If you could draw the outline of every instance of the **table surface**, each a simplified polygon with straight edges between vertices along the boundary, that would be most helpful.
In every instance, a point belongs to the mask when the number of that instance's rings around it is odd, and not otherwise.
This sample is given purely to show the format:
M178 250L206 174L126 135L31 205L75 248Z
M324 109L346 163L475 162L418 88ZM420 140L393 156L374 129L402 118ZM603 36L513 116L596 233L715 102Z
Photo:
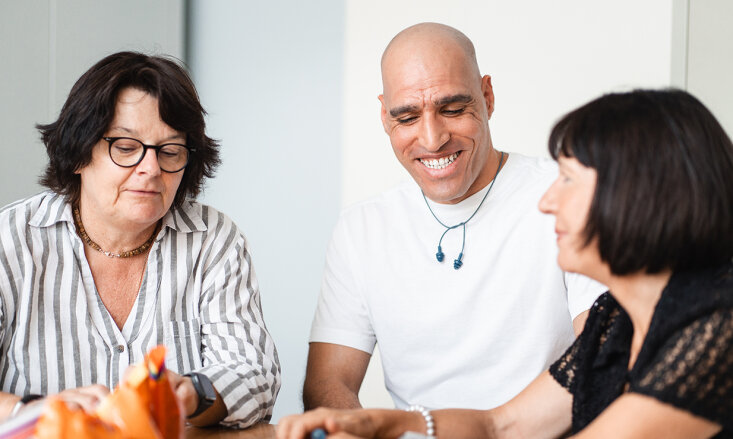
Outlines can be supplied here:
M244 430L227 429L219 427L207 428L198 428L190 426L186 429L185 439L275 439L275 426L270 424L259 424Z

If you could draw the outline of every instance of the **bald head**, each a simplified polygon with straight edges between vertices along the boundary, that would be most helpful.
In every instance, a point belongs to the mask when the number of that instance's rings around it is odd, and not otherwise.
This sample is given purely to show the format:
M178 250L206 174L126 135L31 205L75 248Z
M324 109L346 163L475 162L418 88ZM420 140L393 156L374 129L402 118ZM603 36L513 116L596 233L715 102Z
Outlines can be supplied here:
M467 36L455 28L439 23L420 23L407 28L398 33L390 42L382 55L381 64L383 80L394 70L396 64L403 63L409 58L440 58L465 63L464 67L480 79L480 73L473 44Z

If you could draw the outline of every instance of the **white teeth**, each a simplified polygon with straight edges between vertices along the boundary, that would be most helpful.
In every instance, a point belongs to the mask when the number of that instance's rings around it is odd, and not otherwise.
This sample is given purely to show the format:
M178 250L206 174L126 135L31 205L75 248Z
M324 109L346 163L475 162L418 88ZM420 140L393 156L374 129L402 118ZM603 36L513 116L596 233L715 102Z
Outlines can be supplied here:
M442 157L439 159L420 159L421 163L427 167L434 169L443 169L449 165L458 157L458 153L454 153L447 157Z

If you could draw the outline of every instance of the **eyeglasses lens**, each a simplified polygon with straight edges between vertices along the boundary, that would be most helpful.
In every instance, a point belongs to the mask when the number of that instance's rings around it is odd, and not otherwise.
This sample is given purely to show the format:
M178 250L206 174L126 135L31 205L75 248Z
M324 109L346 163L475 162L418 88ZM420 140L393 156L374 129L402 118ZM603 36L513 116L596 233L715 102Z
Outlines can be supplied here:
M128 167L134 166L141 161L145 153L146 149L142 143L136 140L123 138L114 140L110 146L110 155L113 161L119 166ZM188 149L182 145L174 144L166 144L157 149L157 157L158 163L161 169L168 172L177 172L186 166L188 158Z

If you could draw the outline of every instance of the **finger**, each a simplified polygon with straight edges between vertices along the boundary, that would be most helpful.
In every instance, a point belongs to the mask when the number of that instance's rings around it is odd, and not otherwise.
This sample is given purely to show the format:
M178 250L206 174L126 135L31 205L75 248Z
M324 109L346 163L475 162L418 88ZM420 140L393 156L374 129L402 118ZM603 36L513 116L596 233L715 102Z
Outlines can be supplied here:
M69 406L75 406L89 412L93 412L99 404L101 400L95 395L87 394L80 392L71 392L63 392L58 396Z
M184 410L184 411L187 416L193 413L196 409L198 405L198 395L190 379L184 378L179 383L174 389L175 394Z
M323 428L323 412L319 410L311 411L301 415L292 415L280 420L276 428L277 439L301 439L310 437L310 432L318 428Z
M360 436L356 436L346 432L336 432L338 433L330 434L328 435L328 439L365 439Z
M168 381L170 382L172 387L176 389L188 378L183 376L169 370L166 371Z
M83 387L76 389L81 393L93 396L100 400L104 399L110 392L109 388L103 385L97 384Z
M337 416L333 416L326 419L324 423L326 428L329 433L344 432L362 437L372 437L374 434L374 428L372 424L372 420L364 410L353 410L344 412Z
M81 406L77 403L73 401L70 401L64 400L64 404L71 410L83 410L83 407Z

